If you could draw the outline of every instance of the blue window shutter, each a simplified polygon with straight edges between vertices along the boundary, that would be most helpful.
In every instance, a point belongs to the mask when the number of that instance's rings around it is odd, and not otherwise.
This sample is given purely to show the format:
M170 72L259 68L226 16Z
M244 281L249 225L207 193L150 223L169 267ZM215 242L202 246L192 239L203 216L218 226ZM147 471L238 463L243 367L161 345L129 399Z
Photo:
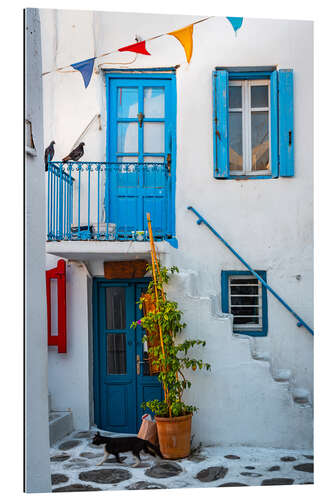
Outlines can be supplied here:
M214 92L213 97L213 103L214 107L213 112L213 127L214 157L214 178L229 178L229 155L228 132L228 100L229 102L228 72L223 70L224 71L217 71L213 73L213 88Z
M280 171L280 176L289 177L294 175L294 138L293 115L293 70L287 69L279 70L278 84L279 88L279 149Z
M270 106L271 128L271 167L272 177L277 178L279 175L278 148L278 71L273 71L270 78Z

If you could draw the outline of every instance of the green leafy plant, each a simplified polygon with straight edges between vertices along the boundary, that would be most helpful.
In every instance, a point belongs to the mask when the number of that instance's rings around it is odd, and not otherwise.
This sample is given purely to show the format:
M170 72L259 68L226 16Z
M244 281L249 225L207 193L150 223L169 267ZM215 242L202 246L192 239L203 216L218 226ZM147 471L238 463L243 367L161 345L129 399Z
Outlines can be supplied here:
M182 320L182 313L178 308L177 302L168 300L164 291L164 285L168 283L171 275L179 271L177 267L173 266L171 268L161 267L155 283L154 279L150 281L147 292L153 298L154 308L148 312L139 320L132 323L131 327L135 328L139 325L147 331L142 340L148 342L148 353L152 360L153 365L158 365L160 370L158 377L163 386L165 397L164 401L154 400L148 401L142 404L143 409L149 408L156 416L165 417L176 417L191 414L199 409L194 406L185 404L182 399L184 391L191 387L191 383L185 375L185 369L199 370L203 369L210 370L210 365L190 355L190 350L195 346L205 346L206 342L201 340L183 340L179 338L186 325ZM139 302L139 308L142 310L147 297L143 296ZM149 264L146 269L153 270ZM160 337L156 344L156 335Z

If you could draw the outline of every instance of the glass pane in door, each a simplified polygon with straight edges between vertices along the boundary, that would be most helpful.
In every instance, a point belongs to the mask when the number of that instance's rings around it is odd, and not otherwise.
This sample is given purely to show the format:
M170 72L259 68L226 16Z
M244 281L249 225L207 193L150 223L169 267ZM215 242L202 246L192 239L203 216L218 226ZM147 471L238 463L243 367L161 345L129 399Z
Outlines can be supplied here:
M165 104L164 87L144 87L144 112L145 118L164 118L165 114Z
M144 125L144 153L164 153L165 149L164 138L164 123L154 122L146 122Z
M121 121L118 125L117 149L119 153L138 153L138 124L133 122L125 123Z
M107 330L122 330L126 328L126 292L124 287L107 287L106 290L106 326Z
M119 87L118 90L117 100L118 106L118 118L137 118L138 110L138 87Z
M116 374L126 374L126 333L116 333L114 334L107 334L107 375Z

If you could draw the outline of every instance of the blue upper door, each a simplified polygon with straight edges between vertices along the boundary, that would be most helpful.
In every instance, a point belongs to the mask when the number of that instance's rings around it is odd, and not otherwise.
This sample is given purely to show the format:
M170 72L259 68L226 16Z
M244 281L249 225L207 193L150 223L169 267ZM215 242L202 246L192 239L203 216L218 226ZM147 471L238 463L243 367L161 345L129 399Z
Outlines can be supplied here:
M118 235L126 237L131 236L132 231L147 230L146 213L150 211L154 236L160 238L173 236L174 228L172 205L174 197L175 160L174 156L175 128L174 92L172 75L158 75L144 76L135 74L115 77L111 74L108 79L108 124L107 159L112 165L107 173L105 202L107 222L116 223Z
M135 330L130 327L133 321L143 316L136 303L148 285L144 283L119 281L119 283L97 277L95 281L94 302L94 316L95 320L94 337L94 396L95 422L101 429L115 432L130 433L137 433L141 423L142 410L141 403L148 400L162 397L162 389L157 376L149 376L149 368L147 347L142 342L143 330L139 327Z

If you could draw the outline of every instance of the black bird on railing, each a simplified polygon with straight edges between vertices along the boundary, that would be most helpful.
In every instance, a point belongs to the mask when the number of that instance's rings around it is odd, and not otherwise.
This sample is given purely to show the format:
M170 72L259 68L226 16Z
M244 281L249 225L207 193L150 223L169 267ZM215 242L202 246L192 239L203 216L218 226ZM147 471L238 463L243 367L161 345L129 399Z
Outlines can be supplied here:
M84 153L84 148L82 147L86 144L83 142L81 142L78 146L69 153L69 155L68 155L61 160L64 162L73 161L77 161L82 157Z
M44 159L45 167L45 171L48 171L48 161L52 161L54 154L54 147L55 141L51 141L50 145L45 149Z

